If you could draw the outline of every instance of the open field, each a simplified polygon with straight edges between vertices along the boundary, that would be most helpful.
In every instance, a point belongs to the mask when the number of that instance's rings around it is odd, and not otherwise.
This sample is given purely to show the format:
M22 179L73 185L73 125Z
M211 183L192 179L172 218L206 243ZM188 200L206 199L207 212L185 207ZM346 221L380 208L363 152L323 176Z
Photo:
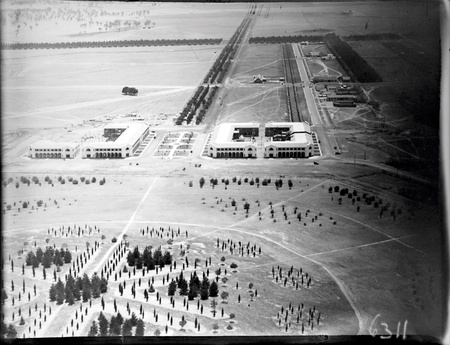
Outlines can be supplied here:
M5 51L4 62L7 66L3 78L2 96L4 100L3 111L6 128L35 126L30 122L30 118L36 118L38 126L49 127L54 123L58 126L78 123L85 120L118 112L128 113L138 110L139 114L160 113L160 112L175 113L182 106L207 70L215 54L221 48L214 46L194 47L162 47L131 49L83 49L69 52L61 51ZM137 87L139 91L138 96L122 96L121 89L127 85Z
M42 32L45 32L45 42L75 42L143 39L179 39L202 38L219 38L228 39L233 33L245 14L246 4L235 4L231 5L213 4L202 6L198 4L142 3L132 7L125 3L91 2L71 2L69 6L58 1L51 1L47 3L30 3L24 6L9 3L1 7L7 14L7 19L2 26L2 39L6 42L43 42ZM18 9L22 9L22 15L16 19L13 12ZM203 26L208 26L210 30L204 31Z
M173 122L198 87L245 16L250 4L69 3L33 2L7 4L2 26L3 41L17 42L140 39L224 38L220 45L167 47L2 51L2 155L4 159L2 185L3 242L2 259L4 323L14 325L18 338L65 337L86 336L101 313L109 320L119 312L126 319L134 315L145 323L144 336L299 336L374 335L410 335L441 337L444 330L444 229L436 170L439 142L436 132L401 109L396 93L398 85L408 83L409 66L395 74L391 69L400 64L399 49L413 49L415 43L428 54L434 43L420 35L434 35L437 24L424 20L425 2L264 3L261 12L249 17L249 24L207 113L204 124L196 126L175 126ZM215 124L222 122L289 122L285 82L252 83L252 75L285 76L281 44L248 44L249 37L262 36L335 33L339 35L361 34L368 22L367 33L396 32L406 41L396 46L380 42L350 41L351 46L388 78L384 83L365 84L362 89L371 102L350 109L332 107L331 102L319 101L313 88L299 84L307 73L339 75L344 72L335 60L324 61L301 57L295 45L291 55L297 90L302 92L300 108L309 116L323 153L311 159L213 159L202 156ZM153 139L139 156L123 159L82 159L80 153L73 159L32 159L27 156L29 145L40 139L79 142L102 139L103 126L114 121L131 121L130 112L149 124ZM93 281L94 272L107 281L107 289L98 296L68 303L71 291L65 289L62 303L50 301L50 287L59 278L67 285L66 275L81 277L85 274ZM70 262L45 268L39 262L35 269L25 264L28 253L44 247L67 248L72 254ZM182 281L195 282L195 275L209 284L218 283L218 296L186 296ZM170 254L166 262L145 259L144 269L129 260L136 246L142 252L148 246ZM123 86L137 87L138 96L121 95ZM169 295L170 280L179 280L174 296ZM16 21L10 10L26 7ZM429 3L430 20L440 9ZM325 46L307 46L305 51L318 48L327 53Z
M266 3L257 19L252 33L252 37L270 36L308 35L322 35L333 32L345 36L354 34L394 32L401 35L419 35L425 39L431 33L435 34L439 26L438 21L434 21L440 11L438 3L428 5L428 12L426 2L418 2L398 1L385 3L382 7L375 1L367 2L340 2L331 4L311 3L305 3L300 6L294 3ZM418 26L418 22L426 22L426 25ZM369 22L368 28L364 31L365 23ZM269 13L266 17L268 7L270 7Z
M239 60L237 61L237 66L233 74L230 78L232 83L240 82L241 83L252 83L252 76L261 74L266 77L284 77L283 60L281 45L269 44L271 45L263 44L247 44L243 46Z
M427 206L405 203L401 199L370 193L399 210L393 229L394 220L387 214L380 219L376 208L344 198L343 205L338 205L339 193L327 191L329 187L347 187L361 197L366 190L321 178L292 177L293 187L289 190L286 178L282 188L277 191L272 183L268 186L252 186L240 175L241 185L231 181L233 175L225 176L231 183L226 191L221 183L213 190L207 183L201 190L196 179L192 188L187 185L193 178L136 177L131 180L124 177L107 175L105 185L100 186L96 183L76 185L55 183L55 188L48 184L14 187L15 181L3 188L5 204L44 199L47 206L37 207L32 211L16 210L17 205L7 212L4 236L9 245L4 252L6 292L9 296L5 311L7 320L20 307L24 311L35 304L41 309L44 302L63 318L46 329L45 336L60 336L68 326L69 334L75 329L68 322L80 303L60 309L56 304L48 302L46 293L52 277L42 281L40 269L34 279L28 267L23 277L20 266L25 256L17 256L17 250L23 249L23 240L27 240L26 251L45 245L44 239L48 237L58 249L65 242L73 252L84 250L85 242L102 241L94 260L88 261L84 270L90 274L104 261L111 238L126 231L129 248L161 245L172 252L178 267L186 260L178 252L180 244L191 246L186 255L190 262L200 258L197 273L206 272L203 262L211 256L210 276L221 264L219 259L224 255L228 274L219 276L228 278L227 282L219 285L219 292L229 292L225 302L218 303L225 311L225 317L213 317L211 313L197 314L196 301L191 302L191 313L182 307L174 308L167 301L167 285L161 282L162 276L179 274L179 268L171 273L167 268L161 271L123 278L130 284L140 278L146 281L153 276L155 289L164 298L160 305L152 296L147 303L142 297L142 286L134 300L128 289L122 298L117 291L118 283L110 276L108 292L103 296L108 306L106 314L113 314L111 303L116 298L122 315L128 315L123 305L127 300L138 316L139 304L144 306L147 335L151 335L158 327L162 331L168 322L164 316L169 312L179 319L184 314L188 321L187 334L214 334L214 323L220 324L218 334L224 335L232 313L236 316L232 334L255 335L302 334L293 316L293 325L286 333L284 317L279 326L276 315L280 307L293 303L296 309L299 302L321 313L321 320L312 331L309 326L304 334L356 334L359 320L362 334L367 334L371 321L380 312L384 322L394 325L400 320L408 320L408 334L429 334L436 330L434 306L439 299L439 275L427 269L434 266L439 255L432 249L439 236L429 234L432 220L421 215L428 213ZM311 287L302 284L298 291L290 280L287 285L272 278L271 266L280 266L285 275L292 265L295 273L301 268L312 277ZM10 279L20 286L24 277L27 285L36 284L39 294L29 302L25 300L10 306L12 296L18 297L18 288L13 292L8 286ZM263 250L255 256L231 254L228 248L216 247L216 238L226 243L251 242ZM48 236L47 229L73 225L82 227L86 224L101 231L90 235ZM83 322L76 320L86 332L96 310L100 310L99 301L95 299ZM25 316L25 326L16 325L20 335L26 332L37 316L34 311L30 317ZM173 245L165 244L170 235L166 228L181 229L181 234L175 236ZM165 229L162 239L141 231L141 229ZM198 317L202 326L201 332L192 328L193 316ZM182 335L177 324L169 328L169 334ZM249 218L243 208L243 196L250 204ZM163 321L154 322L152 312L154 307ZM375 267L369 263L382 257L383 264ZM228 267L232 262L238 265L236 274ZM14 262L14 272L10 272L9 255ZM236 211L230 204L233 199L237 201ZM175 296L176 303L182 303L182 297ZM201 301L205 308L209 308L209 301ZM391 288L387 290L385 285L398 287L398 291ZM431 315L425 323L422 314ZM192 272L193 266L188 266L185 273ZM356 205L361 205L361 212L356 212ZM269 213L273 203L274 217ZM302 220L298 222L297 214L302 214ZM58 175L49 175L54 182ZM259 179L270 177L263 173ZM108 203L101 202L108 195ZM363 298L368 294L377 298ZM67 272L64 265L60 274ZM288 214L285 220L282 209ZM52 205L55 199L59 206ZM249 296L256 291L258 296ZM262 316L254 319L255 313ZM83 335L79 330L74 335Z

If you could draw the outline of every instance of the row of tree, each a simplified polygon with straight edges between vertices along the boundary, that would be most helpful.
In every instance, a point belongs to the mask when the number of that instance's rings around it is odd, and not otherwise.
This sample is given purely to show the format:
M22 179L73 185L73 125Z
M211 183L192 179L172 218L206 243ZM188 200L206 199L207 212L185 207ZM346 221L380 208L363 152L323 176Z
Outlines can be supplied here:
M64 249L62 248L59 250L55 249L51 246L47 246L44 252L39 246L36 250L36 254L34 251L29 251L26 257L25 262L27 266L31 266L35 268L42 264L44 268L50 268L53 263L58 266L62 266L72 261L72 254L68 248Z
M203 105L197 115L196 119L196 123L197 125L201 123L203 120L206 114L206 112L209 108L216 93L218 88L218 86L213 86L210 91L205 100Z
M216 281L210 282L204 273L202 281L201 282L198 276L195 270L191 275L188 283L184 277L182 271L176 279L170 282L168 288L168 295L173 297L176 293L177 289L180 296L188 296L188 300L192 300L199 296L200 296L201 300L206 300L210 297L217 297L219 293L219 289L218 285Z
M363 83L379 82L383 81L381 77L374 68L355 51L349 44L333 33L324 36L324 41L330 51L334 53L338 61L347 74L351 76L356 80Z
M143 320L137 318L134 312L131 314L131 318L125 320L119 312L108 321L101 311L98 319L98 323L94 320L89 331L88 335L89 337L100 336L116 336L120 335L125 336L132 336L132 330L135 326L135 336L144 336L145 326Z
M323 41L323 36L314 35L310 36L304 35L297 35L293 36L280 36L258 37L251 37L248 42L252 44L263 43L275 44L284 43L299 43L304 41L313 42L319 42Z
M236 31L233 35L228 43L224 48L205 78L203 83L213 83L217 80L220 84L230 64L230 60L233 59L238 46L241 41L244 34L250 22L250 20L247 16L242 22Z
M127 257L127 261L128 265L132 267L134 266L138 269L142 269L143 266L147 267L148 270L154 270L157 265L162 268L166 265L170 265L173 259L171 254L169 251L165 251L163 255L161 247L157 248L153 253L151 246L146 246L142 254L139 250L138 246L136 246L133 251L129 251Z
M345 38L346 40L351 41L360 41L381 40L395 40L402 39L402 37L395 33L372 33L374 34L356 35L351 35Z
M213 39L168 39L146 40L143 39L139 40L128 40L106 41L80 42L68 42L46 43L2 43L1 49L8 50L41 49L64 49L87 48L99 48L122 47L135 47L158 46L173 46L206 45L219 45L222 39L215 38Z
M249 179L247 177L243 179L243 183L249 183L249 185L255 185L255 184L259 187L260 182L264 186L271 184L272 180L270 179L262 179L262 180L258 177ZM274 184L277 190L283 186L283 179L276 179ZM211 178L209 182L212 187L213 188L218 185L219 181L217 178ZM232 182L240 185L242 184L242 180L236 177L232 177ZM202 176L199 180L200 189L204 187L205 180ZM227 187L230 183L229 179L222 178L221 181ZM289 178L288 183L289 190L293 187L293 182Z
M100 278L95 272L90 280L86 273L84 274L82 279L80 276L75 279L72 275L68 274L65 285L59 278L57 282L52 284L49 291L49 298L51 302L55 301L59 304L63 304L65 302L71 305L82 298L83 302L87 302L92 298L98 298L103 293L107 293L108 282L104 277Z
M183 110L180 114L176 121L176 125L181 125L185 119L189 124L196 113L199 107L204 107L205 103L205 98L208 93L210 88L208 84L206 87L200 85L194 94L189 100L186 104Z

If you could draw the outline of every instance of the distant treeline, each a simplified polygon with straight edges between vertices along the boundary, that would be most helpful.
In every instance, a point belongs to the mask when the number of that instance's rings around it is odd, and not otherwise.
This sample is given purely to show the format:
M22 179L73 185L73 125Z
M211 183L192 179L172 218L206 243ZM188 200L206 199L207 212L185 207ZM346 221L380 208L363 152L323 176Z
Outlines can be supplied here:
M397 34L393 33L378 33L380 34L376 34L356 35L351 35L347 37L343 38L350 41L358 41L379 40L393 40L402 39L402 37Z
M372 66L367 63L358 53L353 50L350 45L334 34L328 34L324 36L324 41L330 51L335 55L337 60L348 75L352 77L352 79L362 83L379 82L383 81L381 77Z
M217 80L217 83L221 83L225 74L227 71L230 64L230 60L233 59L239 44L242 40L243 34L247 28L250 22L249 18L247 16L240 25L227 44L224 48L205 78L203 83L213 83Z
M299 43L303 41L305 41L318 42L323 41L324 36L314 36L299 35L295 36L281 36L259 37L252 37L249 39L249 43L267 43L271 44L282 43Z
M213 39L178 39L136 40L101 41L85 42L70 42L48 43L2 43L1 48L4 49L11 49L15 50L22 49L65 49L88 48L99 48L122 47L133 47L156 46L173 46L196 45L217 45L223 40L219 38Z

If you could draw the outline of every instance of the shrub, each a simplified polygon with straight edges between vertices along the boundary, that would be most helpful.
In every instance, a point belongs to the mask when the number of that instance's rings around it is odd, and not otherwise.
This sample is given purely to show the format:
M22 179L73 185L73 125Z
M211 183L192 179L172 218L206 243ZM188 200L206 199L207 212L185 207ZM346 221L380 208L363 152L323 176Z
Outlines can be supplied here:
M229 325L225 328L228 330L232 330L233 328L234 327L230 324L227 324Z
M78 184L78 180L74 180L71 182L75 185Z
M238 265L237 264L233 262L230 266L230 268L234 268L233 269L238 267Z
M90 180L86 179L85 182L85 184L88 184L86 185L90 184Z
M80 181L83 182L85 181L85 177L81 176L83 177L80 177Z
M94 177L92 177L91 182L94 183L96 182L96 178Z
M230 314L230 319L234 319L235 318L235 314L233 313Z
M117 238L115 237L113 237L111 241L113 242L111 243L116 243L117 242Z

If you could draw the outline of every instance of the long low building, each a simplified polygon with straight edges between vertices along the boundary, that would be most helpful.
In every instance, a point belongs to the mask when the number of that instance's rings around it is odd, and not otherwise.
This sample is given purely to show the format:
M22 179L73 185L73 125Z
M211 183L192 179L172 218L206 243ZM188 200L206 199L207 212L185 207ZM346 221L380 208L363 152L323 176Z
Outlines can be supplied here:
M213 158L255 158L259 157L263 158L307 158L313 156L313 147L314 145L309 124L305 122L270 122L265 124L253 123L226 123L216 126L210 141L208 155Z
M104 127L104 136L107 141L93 142L88 142L83 145L82 152L82 158L124 158L131 157L137 150L149 134L149 128L148 124L140 122L133 122L131 123L111 123Z
M68 142L57 142L50 140L39 140L30 145L29 150L29 156L32 158L48 158L59 159L74 158L78 152L80 147L80 143Z

